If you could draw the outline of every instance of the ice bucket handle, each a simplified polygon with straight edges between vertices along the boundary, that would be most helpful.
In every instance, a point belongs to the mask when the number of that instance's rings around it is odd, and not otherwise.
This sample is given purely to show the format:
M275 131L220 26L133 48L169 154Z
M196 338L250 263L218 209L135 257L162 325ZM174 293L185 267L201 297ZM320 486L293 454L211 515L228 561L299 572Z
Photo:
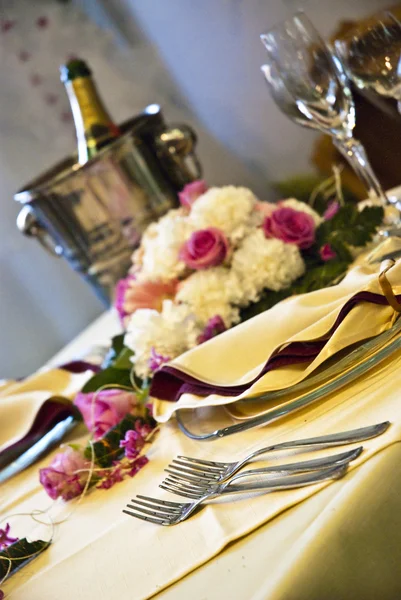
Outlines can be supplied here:
M43 227L37 219L32 208L29 204L25 204L17 216L16 223L18 230L25 235L29 237L36 237L42 246L53 256L62 256L63 252L62 248Z

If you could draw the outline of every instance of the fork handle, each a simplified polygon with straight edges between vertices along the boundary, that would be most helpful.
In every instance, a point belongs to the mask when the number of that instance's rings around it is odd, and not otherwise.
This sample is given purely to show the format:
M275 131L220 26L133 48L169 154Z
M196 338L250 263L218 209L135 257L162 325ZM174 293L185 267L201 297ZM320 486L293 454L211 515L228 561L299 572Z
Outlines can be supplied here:
M330 467L344 465L355 459L361 454L363 447L359 446L353 450L320 458L294 463L289 463L281 465L273 465L266 467L245 470L237 474L230 478L230 483L244 477L273 473L272 474L288 475L299 472L318 471Z
M319 471L309 472L304 474L279 477L275 479L268 479L246 484L234 484L230 481L222 485L217 495L223 494L240 493L262 490L269 490L274 491L283 490L306 486L324 481L330 479L334 479L341 478L346 472L348 464L323 469Z
M294 448L309 447L333 447L365 440L376 436L386 431L391 422L386 421L375 425L342 432L315 437L292 441L288 441L262 448L253 452L238 463L236 470L238 470L254 458L269 452Z

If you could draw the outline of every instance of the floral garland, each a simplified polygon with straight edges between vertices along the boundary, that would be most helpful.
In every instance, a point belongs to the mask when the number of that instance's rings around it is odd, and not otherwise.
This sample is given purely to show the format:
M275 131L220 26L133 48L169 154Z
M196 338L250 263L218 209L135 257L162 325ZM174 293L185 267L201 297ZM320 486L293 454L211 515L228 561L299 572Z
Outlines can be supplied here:
M196 181L186 186L179 196L181 207L170 211L157 222L150 225L143 236L139 249L134 252L129 276L118 283L116 306L126 331L124 343L131 352L136 376L146 379L163 364L189 349L269 307L289 295L327 286L343 273L352 260L354 247L366 246L383 218L383 209L374 205L360 211L352 204L340 205L341 197L322 207L321 214L309 205L292 198L274 204L259 201L248 188L229 186L208 189L204 181Z

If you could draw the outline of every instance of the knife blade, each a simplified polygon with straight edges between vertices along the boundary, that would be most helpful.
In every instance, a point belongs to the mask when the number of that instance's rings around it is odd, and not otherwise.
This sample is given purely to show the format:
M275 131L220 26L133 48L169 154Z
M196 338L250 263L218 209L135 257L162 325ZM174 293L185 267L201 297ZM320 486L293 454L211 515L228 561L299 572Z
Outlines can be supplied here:
M42 456L47 452L58 445L66 434L72 430L78 423L74 416L70 415L58 423L37 442L6 467L0 471L0 483L4 482L33 464Z

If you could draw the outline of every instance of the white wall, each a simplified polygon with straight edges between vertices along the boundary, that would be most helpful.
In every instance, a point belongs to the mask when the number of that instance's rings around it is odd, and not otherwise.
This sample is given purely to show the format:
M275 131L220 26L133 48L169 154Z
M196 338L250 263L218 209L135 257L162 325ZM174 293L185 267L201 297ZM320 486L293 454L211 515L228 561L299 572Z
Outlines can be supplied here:
M19 24L8 34L0 37L0 377L23 376L36 368L61 347L102 310L89 288L61 260L50 257L33 241L24 239L15 229L15 219L18 208L12 200L13 192L29 179L73 150L75 144L72 133L56 119L58 110L67 105L58 81L58 66L68 51L85 56L92 65L105 100L117 121L133 115L149 102L160 102L169 120L182 120L192 123L199 133L199 146L207 180L214 184L232 183L249 185L262 197L270 197L269 182L309 168L309 157L314 135L291 123L279 113L270 98L259 71L265 55L258 35L298 6L296 1L255 0L74 0L103 26L109 24L122 48L70 7L58 5L56 0L2 0L2 10ZM380 0L309 0L306 7L324 34L333 28L340 17L348 18L370 12L387 3ZM28 78L36 68L45 72L43 88L31 88ZM39 32L34 22L42 14L49 15L51 27ZM50 90L58 94L58 104L51 107L44 104L42 95ZM21 63L17 53L26 48L33 56L27 63Z

